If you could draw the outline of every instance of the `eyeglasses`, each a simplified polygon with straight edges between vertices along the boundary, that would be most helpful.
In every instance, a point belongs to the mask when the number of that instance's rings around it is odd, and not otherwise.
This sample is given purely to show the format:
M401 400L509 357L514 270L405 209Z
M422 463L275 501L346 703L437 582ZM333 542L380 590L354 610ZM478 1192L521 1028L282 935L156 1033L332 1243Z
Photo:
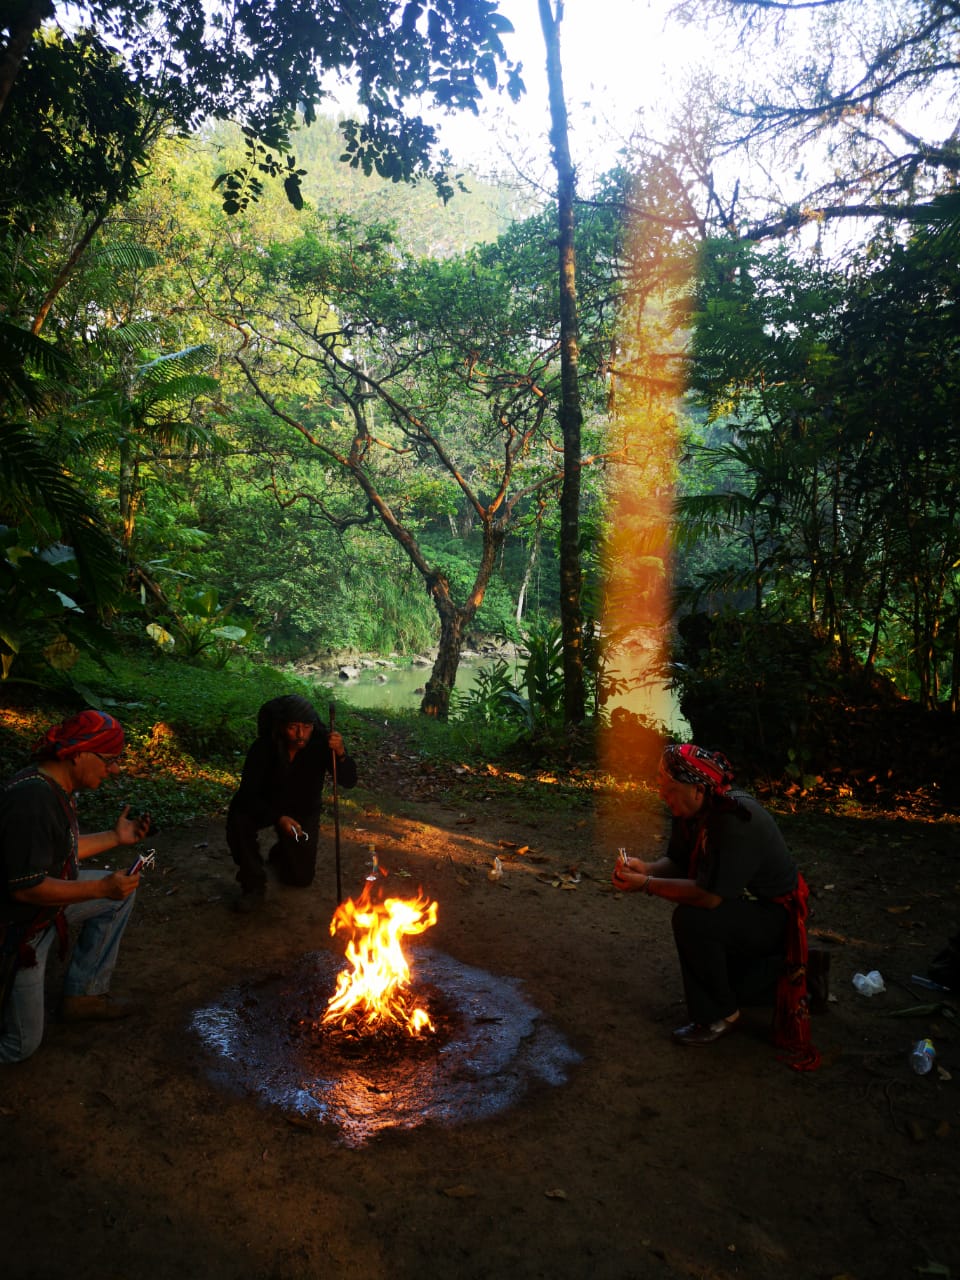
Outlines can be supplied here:
M119 767L121 758L119 755L115 756L107 756L93 751L93 754L105 764L108 768L114 766Z

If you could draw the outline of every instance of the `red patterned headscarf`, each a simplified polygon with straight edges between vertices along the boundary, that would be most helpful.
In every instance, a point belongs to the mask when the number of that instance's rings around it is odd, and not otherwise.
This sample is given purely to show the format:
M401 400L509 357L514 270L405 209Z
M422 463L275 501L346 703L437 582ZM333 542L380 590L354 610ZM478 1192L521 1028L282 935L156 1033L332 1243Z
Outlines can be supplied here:
M730 761L720 751L711 751L690 743L668 745L662 753L662 765L666 773L676 781L703 786L716 796L723 796L729 789L735 775Z
M34 746L34 755L41 759L64 760L85 752L90 752L108 756L118 755L124 748L124 733L119 723L108 714L86 709L77 715L50 728Z

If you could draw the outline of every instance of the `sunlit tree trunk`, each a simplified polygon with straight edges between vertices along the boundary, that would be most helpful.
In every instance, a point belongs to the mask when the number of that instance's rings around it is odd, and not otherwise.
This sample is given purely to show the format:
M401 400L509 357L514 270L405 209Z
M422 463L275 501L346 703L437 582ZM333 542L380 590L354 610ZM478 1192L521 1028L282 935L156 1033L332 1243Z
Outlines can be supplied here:
M580 518L582 413L578 374L579 345L574 236L575 173L570 154L567 115L563 87L559 32L564 10L563 0L539 0L539 13L545 41L551 122L551 150L557 177L558 239L559 251L561 381L560 425L563 439L564 471L560 503L560 607L563 642L564 718L567 724L579 724L584 718L585 701L581 593Z
M531 544L518 597L516 611L516 621L520 625L524 614L527 596L536 566L538 562L541 543L541 527L538 521L533 540Z

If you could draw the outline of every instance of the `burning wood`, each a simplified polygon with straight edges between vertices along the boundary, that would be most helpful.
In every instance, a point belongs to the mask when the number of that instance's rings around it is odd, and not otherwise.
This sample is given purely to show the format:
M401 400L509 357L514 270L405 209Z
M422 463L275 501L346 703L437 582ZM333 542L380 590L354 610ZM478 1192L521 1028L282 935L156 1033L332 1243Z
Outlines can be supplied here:
M359 899L346 901L337 908L330 925L331 934L344 933L347 937L346 958L351 966L338 975L336 988L321 1019L321 1025L363 1036L374 1035L399 1029L414 1037L434 1032L435 1028L426 1010L418 1006L409 989L410 969L402 948L403 938L421 934L437 922L438 903L420 894L414 899L388 898L374 902L369 879Z

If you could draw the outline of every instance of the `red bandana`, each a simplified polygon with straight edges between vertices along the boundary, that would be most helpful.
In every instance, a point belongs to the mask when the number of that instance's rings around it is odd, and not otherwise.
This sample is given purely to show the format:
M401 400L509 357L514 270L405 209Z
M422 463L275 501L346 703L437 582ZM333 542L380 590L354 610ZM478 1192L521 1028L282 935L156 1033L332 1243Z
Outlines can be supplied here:
M676 781L703 786L720 797L728 791L735 775L730 761L720 751L711 751L692 744L671 744L665 748L662 758L663 767L667 774Z
M106 756L116 756L122 751L124 744L124 733L119 723L107 714L87 709L70 719L50 728L34 747L34 754L42 759L64 760L85 752L90 752Z

